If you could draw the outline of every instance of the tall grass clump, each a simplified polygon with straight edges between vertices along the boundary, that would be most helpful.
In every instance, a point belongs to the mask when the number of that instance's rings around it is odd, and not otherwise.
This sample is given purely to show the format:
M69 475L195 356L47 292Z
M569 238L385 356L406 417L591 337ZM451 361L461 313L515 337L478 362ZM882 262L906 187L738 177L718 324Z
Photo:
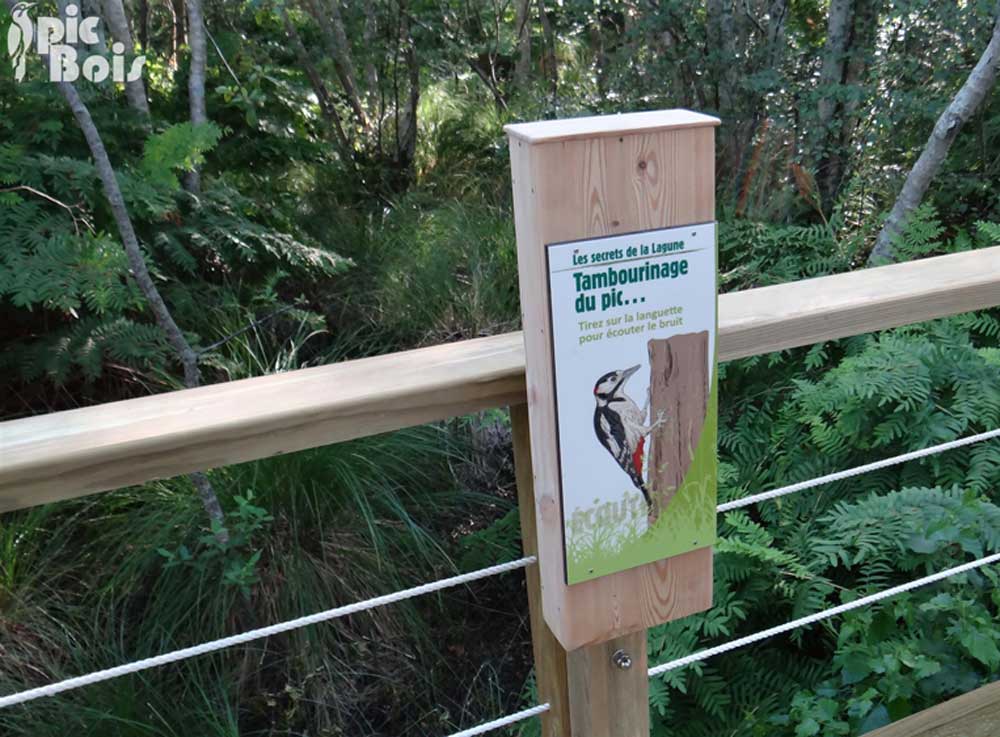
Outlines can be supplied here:
M227 544L211 533L193 488L184 476L5 515L0 530L0 692L9 693L374 596L455 573L453 530L494 500L483 490L457 482L454 468L464 462L466 448L461 438L438 426L424 426L214 470L209 474L226 510ZM445 656L436 639L470 613L462 593L411 603L405 602L0 712L0 733L21 736L77 734L119 736L290 734L389 734L400 724L431 720L428 729L448 728L498 693L496 679L483 678L475 688L460 695L442 671ZM206 355L206 365L235 379L325 362L343 346L318 329L311 315L292 311L256 325L248 311L216 312L215 337L223 342ZM414 704L442 702L454 708L428 715L413 710Z

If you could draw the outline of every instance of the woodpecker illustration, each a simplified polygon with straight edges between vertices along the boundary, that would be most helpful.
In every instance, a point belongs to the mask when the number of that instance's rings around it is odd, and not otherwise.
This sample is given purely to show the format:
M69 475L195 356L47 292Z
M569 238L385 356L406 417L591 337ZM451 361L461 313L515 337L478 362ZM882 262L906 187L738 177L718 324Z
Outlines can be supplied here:
M646 437L664 421L662 411L654 423L647 425L649 406L648 392L645 406L641 409L624 391L624 386L628 379L639 370L640 364L627 369L611 371L601 376L593 387L596 404L594 416L594 428L598 439L619 465L629 476L634 486L640 490L649 508L653 505L643 475L643 467Z
M7 41L8 53L10 57L15 79L18 83L23 80L26 65L25 57L31 46L33 35L33 25L26 12L37 3L20 2L12 8L12 22L8 29Z

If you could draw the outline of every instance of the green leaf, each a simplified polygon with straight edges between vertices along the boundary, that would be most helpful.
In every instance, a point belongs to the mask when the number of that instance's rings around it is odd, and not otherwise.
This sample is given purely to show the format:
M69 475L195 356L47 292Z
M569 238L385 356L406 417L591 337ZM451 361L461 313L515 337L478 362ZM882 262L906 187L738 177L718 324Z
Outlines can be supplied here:
M841 676L843 684L848 685L859 682L869 675L872 671L870 664L870 657L865 653L856 651L847 654L842 660L842 667Z
M177 171L189 171L204 163L204 154L213 148L221 138L222 132L216 125L209 123L195 125L189 122L172 125L159 133L150 136L145 142L141 170L146 179L151 183L172 190L177 190L180 185L177 175Z
M797 725L795 733L797 737L811 737L820 733L820 725L813 717L808 717Z
M1000 666L1000 653L992 633L987 633L977 629L971 629L963 632L960 638L962 644L968 651L970 655L992 669Z
M885 726L890 723L890 718L888 710L885 706L879 705L873 709L861 723L858 729L859 734L863 734Z

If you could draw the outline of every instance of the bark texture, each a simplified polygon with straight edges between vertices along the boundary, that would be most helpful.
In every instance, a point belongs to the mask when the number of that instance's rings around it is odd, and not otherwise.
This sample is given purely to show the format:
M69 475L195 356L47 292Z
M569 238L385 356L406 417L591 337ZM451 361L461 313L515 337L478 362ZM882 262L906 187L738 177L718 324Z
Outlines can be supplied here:
M149 23L150 9L148 0L139 0L138 7L138 30L139 42L144 53L146 53L149 47Z
M320 26L322 38L333 63L336 74L343 88L345 97L361 128L366 130L371 126L361 100L356 81L355 67L338 0L306 0L306 6Z
M152 280L141 251L127 208L101 137L92 119L88 109L71 83L58 83L60 91L70 108L88 144L123 243L132 275L153 312L157 323L167 336L169 342L179 357L183 366L185 385L190 388L197 387L200 383L197 354L189 344L175 321ZM220 526L224 525L224 515L217 497L207 477L202 472L194 472L189 475L198 492L209 518ZM223 528L220 537L229 539Z
M854 10L854 0L831 0L828 15L827 32L824 47L819 82L820 87L828 89L843 82L850 28L852 23ZM820 99L818 107L819 122L822 130L827 130L831 125L836 107L836 101L827 94Z
M198 125L208 122L206 106L205 88L207 64L207 39L204 21L202 0L187 0L188 32L191 60L188 85L190 117L191 124ZM200 170L196 168L185 175L185 189L195 194L199 193L201 188Z
M375 109L377 103L378 75L375 63L375 52L374 42L378 29L378 25L375 10L375 2L364 2L365 16L363 35L363 42L366 56L364 68L365 83L367 88L367 97L370 109Z
M60 0L61 14L65 19L65 5L74 4L78 9L76 15L79 20L88 17L103 17L102 9L100 0L66 0ZM82 41L73 45L80 51L87 49L105 56L109 53L108 43L103 24L98 24L96 31L98 42L88 47Z
M825 210L832 204L835 187L839 186L841 150L841 133L843 129L836 115L843 108L836 93L844 85L849 56L849 49L854 21L856 0L831 0L828 13L827 28L818 83L822 95L817 106L818 124L816 128L818 158L816 173L822 206Z
M543 72L548 79L553 100L555 100L558 92L558 68L556 52L556 37L545 4L545 0L537 0L539 15L542 26L544 43Z
M166 4L171 14L172 20L172 34L171 38L172 46L172 50L170 62L172 68L177 69L181 47L187 43L186 16L186 12L184 4L184 0L167 0Z
M819 124L816 128L816 148L818 155L816 178L823 212L832 210L846 175L851 155L851 144L858 122L858 109L862 99L857 90L864 82L875 45L883 0L833 0L830 7L827 37L822 60L820 87L824 94L818 105Z
M178 356L183 366L185 386L194 388L200 384L200 373L198 367L198 355L187 341L157 289L146 265L127 207L101 136L86 105L72 83L58 82L57 87L67 103L87 143L124 247L132 276L151 309L158 325L164 332L169 343ZM198 492L210 520L219 526L219 540L228 541L228 534L224 527L224 516L221 506L208 478L202 472L194 472L190 477ZM6 4L12 13L17 0L6 0Z
M654 422L662 415L664 423L652 432L648 477L652 506L649 516L649 525L654 524L664 512L684 480L701 436L709 401L708 360L708 331L648 341L648 350L651 370L650 391L650 422Z
M731 61L735 56L735 34L731 4L722 0L707 0L707 30L708 50L713 66L713 77L716 81L715 109L730 115L734 108L734 99L735 77L738 70Z
M285 30L294 47L300 65L305 72L316 95L322 113L334 135L343 156L349 161L351 148L333 98L322 76L311 59L298 32L290 18L285 7L281 6L280 11Z
M515 11L515 32L517 36L517 58L515 63L514 80L516 87L521 88L527 84L530 75L531 63L531 23L530 0L516 0Z
M939 171L962 125L974 115L995 83L1000 57L1000 3L998 9L990 42L965 82L937 121L927 143L917 161L907 176L899 195L879 235L875 246L868 260L869 265L893 260L892 239L901 232L909 216L920 204L930 184Z
M400 168L409 170L414 160L417 140L417 118L420 90L419 67L415 44L410 34L409 13L406 0L400 0L400 34L405 43L404 58L408 75L409 90L406 103L397 121L397 158Z
M114 40L124 45L126 53L133 54L135 49L129 23L122 0L103 0L103 16L108 25ZM125 95L130 106L146 119L150 118L150 112L144 82L141 76L137 80L125 82Z
M766 28L767 50L767 58L766 69L776 69L780 66L787 47L785 38L786 24L789 8L789 0L771 0L768 6L768 23Z

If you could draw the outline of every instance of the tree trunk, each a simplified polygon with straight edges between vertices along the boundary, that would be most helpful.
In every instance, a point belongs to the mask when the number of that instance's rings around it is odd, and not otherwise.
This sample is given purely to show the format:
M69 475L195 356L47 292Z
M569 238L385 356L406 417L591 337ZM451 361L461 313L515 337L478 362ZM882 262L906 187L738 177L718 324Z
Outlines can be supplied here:
M207 60L207 43L203 12L202 0L187 0L188 30L191 59L188 85L190 117L191 124L200 125L208 122L205 91ZM196 167L185 175L185 189L194 194L198 194L201 188L200 169Z
M726 130L719 138L719 152L720 172L722 178L732 178L735 188L741 168L742 148L740 130L744 127L741 122L737 104L738 73L735 31L731 0L707 0L707 24L706 31L708 66L710 77L710 86L715 88L714 108L727 121Z
M138 25L138 32L139 42L143 53L149 54L149 4L148 0L139 0L138 11L139 20Z
M298 32L292 23L285 7L281 5L280 12L286 32L292 42L300 64L303 68L317 97L322 114L329 124L335 136L342 155L348 163L352 160L350 143L345 133L340 116L336 108L334 100L323 79L311 59Z
M186 15L186 11L184 0L166 0L172 16L172 55L171 60L173 69L176 69L179 63L181 47L187 44Z
M551 94L554 102L558 92L558 71L556 51L556 41L554 32L545 4L545 0L538 0L538 8L543 31L544 44L543 67L543 73L549 80Z
M409 177L415 156L417 137L417 119L420 90L419 69L415 45L410 35L409 14L406 0L400 0L401 23L400 32L401 41L404 45L404 60L407 68L409 89L406 104L397 122L398 130L398 144L397 157L401 170Z
M653 339L648 342L650 365L650 423L663 416L664 424L652 432L648 478L652 505L649 515L649 523L651 527L667 509L670 502L682 484L689 469L699 442L707 412L709 396L708 363L708 331L678 335L666 339Z
M103 0L103 16L108 25L114 40L124 45L126 54L133 54L135 49L125 9L122 0ZM141 115L144 119L149 120L150 114L144 82L141 76L137 80L125 82L125 92L129 105Z
M102 17L103 15L100 0L76 0L75 3L79 9L76 17L81 20L87 17ZM103 24L99 24L95 30L98 38L97 43L88 47L90 52L95 52L106 57L109 53L107 40ZM78 50L86 46L82 41L77 46ZM64 6L65 2L60 2L60 6Z
M367 88L366 95L370 109L374 110L377 105L378 76L376 65L374 61L376 52L374 43L377 32L377 20L375 12L375 4L373 0L363 3L365 11L365 21L363 33L363 40L366 56L364 69L365 83Z
M200 384L198 356L179 328L154 283L147 267L122 193L102 139L89 111L73 84L68 82L57 82L57 87L69 106L88 145L106 198L120 234L132 276L153 313L155 321L167 337L168 342L175 351L183 366L185 387L193 388ZM194 472L190 477L198 492L204 507L213 525L217 526L216 535L220 541L228 541L229 537L224 525L224 516L221 506L208 478L201 472ZM18 0L5 0L12 14ZM46 55L41 55L47 63Z
M898 197L879 235L875 246L868 260L868 266L893 259L892 240L901 232L909 216L920 204L931 182L939 171L962 125L975 114L995 82L1000 61L1000 3L998 3L997 14L990 42L965 82L937 121L927 143L913 168L908 174Z
M766 64L768 69L780 72L780 68L787 46L785 38L786 21L789 8L789 0L771 0L768 7L767 46L768 51Z
M371 126L359 95L351 52L338 0L305 0L308 10L320 26L321 34L348 102L360 126L367 131Z
M103 142L86 106L72 83L60 82L58 86L85 136L120 234L132 275L153 312L155 319L180 359L184 370L184 383L189 389L200 385L198 356L180 330L153 281L146 265L123 197ZM221 541L228 541L221 505L208 478L201 472L193 472L190 476L210 520L218 526L217 535Z
M834 181L837 177L838 162L842 154L839 134L842 129L835 118L841 106L833 92L844 84L848 57L848 46L853 25L855 0L830 0L827 29L818 84L821 96L818 103L817 150L818 159L817 178L824 209L836 198Z
M515 13L515 30L517 37L517 58L515 63L514 78L515 87L520 91L528 83L531 67L531 0L516 0Z
M841 84L843 80L850 25L852 21L854 8L854 0L831 0L828 17L827 32L824 47L819 83L821 90ZM824 91L818 106L819 120L823 130L829 128L836 108L836 102Z
M850 94L847 100L841 104L839 126L834 123L830 136L831 140L825 165L822 169L825 174L821 180L821 208L826 212L832 210L849 169L850 161L849 154L858 120L857 113L861 99L859 94ZM849 51L845 64L843 84L846 89L863 85L878 31L880 0L857 0L852 30L848 46Z
M817 166L817 181L822 211L827 212L833 209L849 168L851 146L858 120L857 115L861 96L852 91L845 99L832 101L828 99L821 100L821 116L823 123L820 127L819 160ZM829 84L838 84L845 92L863 84L877 37L881 0L854 0L841 62L835 72L840 77Z

